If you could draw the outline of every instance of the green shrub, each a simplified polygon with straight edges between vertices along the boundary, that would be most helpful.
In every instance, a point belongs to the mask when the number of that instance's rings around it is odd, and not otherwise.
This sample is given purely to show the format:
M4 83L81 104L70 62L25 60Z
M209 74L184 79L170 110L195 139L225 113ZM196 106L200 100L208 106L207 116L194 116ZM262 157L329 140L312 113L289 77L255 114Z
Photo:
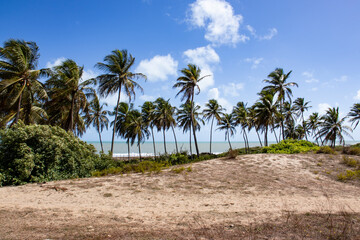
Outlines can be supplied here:
M279 143L270 145L269 147L263 147L262 152L265 153L277 153L286 154L303 153L311 151L316 151L320 148L319 147L312 143L304 140L298 140L289 139L281 141Z
M353 155L360 155L360 147L354 146L354 145L349 147L345 147L343 148L343 152L344 154Z
M12 128L8 128L0 131L0 185L16 185L31 182L38 182L91 176L91 172L98 167L101 169L108 168L110 164L110 159L104 155L100 158L93 146L82 141L71 133L69 133L58 127L54 127L45 125L34 125L26 126L22 124L18 124Z
M353 158L347 156L343 156L343 158L342 163L348 166L352 167L356 167L360 166L360 165L359 161Z
M335 150L328 146L324 146L320 147L317 151L317 153L333 154L336 154Z
M227 153L227 157L230 158L237 158L235 157L239 155L239 151L236 149L232 150L234 149L229 149Z

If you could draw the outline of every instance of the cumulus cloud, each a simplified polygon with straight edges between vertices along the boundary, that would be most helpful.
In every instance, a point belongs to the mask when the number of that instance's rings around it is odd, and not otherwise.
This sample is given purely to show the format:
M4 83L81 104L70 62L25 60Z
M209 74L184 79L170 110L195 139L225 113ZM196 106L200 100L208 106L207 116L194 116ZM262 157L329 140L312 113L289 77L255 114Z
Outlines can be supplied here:
M227 112L231 112L233 108L233 106L227 99L220 97L220 93L218 88L211 88L213 89L209 89L208 93L208 97L209 99L213 99L217 100L220 105L227 110L225 111Z
M198 0L190 5L189 14L189 21L192 25L196 27L205 28L205 39L216 45L230 44L234 45L239 42L243 42L248 41L249 37L239 34L239 28L243 20L243 16L234 14L233 8L227 1L223 0Z
M357 92L357 95L353 98L356 100L360 100L360 88Z
M155 96L145 95L146 94L140 96L140 98L141 100L146 101L153 101L157 98L153 97Z
M97 73L91 70L84 70L82 76L82 80L86 80L97 77L98 75Z
M247 58L246 57L245 62L250 63L252 64L251 69L256 69L258 66L263 60L263 58Z
M61 57L54 60L55 61L50 61L46 63L46 68L52 68L52 67L60 65L60 64L66 60L66 59L65 57Z
M328 109L332 107L327 103L321 103L319 104L318 105L318 111L320 115L321 115L325 114Z
M320 82L319 81L319 80L315 78L314 79L314 74L311 72L306 71L301 74L306 78L305 82L308 83Z
M247 25L246 28L250 33L253 37L259 40L270 40L275 36L277 35L278 31L276 28L271 28L269 29L269 33L265 35L258 35L254 27L253 27L249 25Z
M220 62L220 58L213 48L211 46L207 46L205 47L201 47L194 49L190 49L185 51L184 54L185 57L187 62L194 64L200 67L201 71L201 76L203 76L210 75L199 82L199 87L203 90L213 85L214 85L214 80L212 68L213 64L218 63Z
M136 69L136 72L140 72L146 75L149 81L152 82L161 81L165 81L167 80L169 76L177 76L178 61L174 60L170 54L164 56L157 55L152 58L153 59L148 59L142 60Z
M346 82L348 80L348 76L346 75L344 75L338 78L335 78L335 81L340 82Z
M221 89L225 96L237 97L240 96L239 91L240 89L241 91L244 87L244 84L242 83L230 83L227 85L221 85L219 88Z
M118 97L118 93L115 94L111 95L110 95L107 97L102 99L101 101L106 103L111 107L115 107L117 103ZM120 100L120 102L127 102L127 103L129 102L129 98L128 97L125 93L121 93Z

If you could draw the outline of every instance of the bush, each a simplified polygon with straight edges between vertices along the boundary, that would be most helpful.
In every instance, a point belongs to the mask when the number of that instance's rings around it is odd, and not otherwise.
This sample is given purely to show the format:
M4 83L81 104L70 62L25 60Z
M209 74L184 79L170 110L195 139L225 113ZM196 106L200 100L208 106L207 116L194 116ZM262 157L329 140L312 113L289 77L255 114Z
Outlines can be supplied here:
M38 182L91 176L91 172L98 168L102 169L107 168L111 165L109 157L97 155L94 147L82 141L71 133L67 132L61 128L44 125L34 125L26 126L22 124L18 124L12 128L8 128L0 131L0 185L16 185L31 182Z
M311 151L316 151L320 148L318 146L310 142L303 140L298 140L289 139L281 141L279 143L270 145L269 147L263 147L262 152L265 153L279 153L286 154L303 153Z
M344 154L353 155L360 155L360 147L355 145L349 147L345 147L343 148L343 152Z
M317 153L332 154L336 154L335 150L328 146L324 146L320 147L317 151Z
M239 151L235 149L236 150L230 149L229 149L227 153L227 157L230 158L237 158L235 157L239 155Z
M343 160L342 163L348 166L353 167L360 167L360 162L357 160L353 158L345 156L343 156Z

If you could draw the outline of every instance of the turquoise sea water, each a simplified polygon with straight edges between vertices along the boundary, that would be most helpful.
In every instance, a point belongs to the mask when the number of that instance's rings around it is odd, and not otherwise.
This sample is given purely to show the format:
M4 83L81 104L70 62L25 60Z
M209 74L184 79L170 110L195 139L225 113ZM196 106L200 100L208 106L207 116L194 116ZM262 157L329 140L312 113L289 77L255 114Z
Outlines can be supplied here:
M114 156L127 156L128 152L128 147L126 142L114 142ZM212 142L212 153L221 153L229 150L229 146L228 142ZM152 156L154 152L153 146L153 142L146 142L141 144L141 152L143 156ZM209 142L198 142L199 150L201 152L209 152L210 150ZM178 142L179 151L187 151L190 153L189 142ZM163 142L155 142L156 152L158 154L165 154ZM166 142L167 153L176 153L175 142ZM130 146L130 150L131 156L138 156L138 148L136 144L132 145L134 146ZM243 142L231 142L233 149L245 147ZM94 145L97 151L101 151L100 142L94 141L88 141L88 143ZM110 150L111 146L111 142L103 142L104 152L106 153ZM250 147L260 146L260 142L249 142ZM192 152L196 154L195 146L196 145L192 144ZM354 144L360 141L350 141L346 144ZM270 145L277 142L268 142Z

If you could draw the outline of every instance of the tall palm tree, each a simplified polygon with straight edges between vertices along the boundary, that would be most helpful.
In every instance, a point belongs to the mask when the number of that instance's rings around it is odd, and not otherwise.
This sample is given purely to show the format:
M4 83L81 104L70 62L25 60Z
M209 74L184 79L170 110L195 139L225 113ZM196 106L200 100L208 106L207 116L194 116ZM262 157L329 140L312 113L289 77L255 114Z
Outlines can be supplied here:
M351 123L356 125L355 126L354 128L355 130L358 125L360 121L360 103L355 103L351 109L348 115L350 118L350 122L353 122Z
M232 148L230 140L230 136L232 136L236 133L236 129L235 127L236 125L234 117L232 114L229 114L225 113L223 117L221 119L219 125L218 130L225 130L225 140L228 140L229 146L232 151Z
M292 91L290 87L295 86L299 87L298 86L298 84L294 82L286 82L290 75L292 71L285 73L284 72L282 68L276 68L275 71L271 72L267 77L271 79L267 79L263 80L270 85L265 87L262 89L266 91L270 90L278 94L277 101L279 101L280 113L282 113L282 111L286 97L287 96L289 100L290 101L291 101ZM284 135L284 119L282 115L281 118L281 124L283 139L285 138Z
M157 98L155 101L155 112L154 110L155 118L155 124L157 128L158 131L164 130L163 131L164 146L165 154L167 154L166 144L165 131L169 129L171 127L173 132L176 145L176 149L178 153L177 141L174 129L174 126L176 126L176 123L174 118L174 114L176 109L172 107L168 99L167 101L162 98Z
M104 110L104 106L107 106L107 103L100 104L100 102L98 96L97 97L95 90L94 92L94 96L90 103L89 104L88 111L86 112L85 119L85 124L88 126L92 125L97 131L99 135L99 138L101 146L102 152L104 152L104 150L101 136L101 132L102 132L104 128L108 129L109 120L107 116L108 115L110 114L110 111L106 110Z
M301 116L302 122L302 126L304 129L304 135L306 139L307 140L308 140L307 136L306 132L307 134L306 126L304 118L304 111L308 111L307 110L312 107L310 106L309 105L310 102L305 102L304 98L297 98L294 102L294 109L299 117L300 116Z
M243 102L238 102L236 106L233 108L232 115L234 116L235 122L236 125L240 125L243 135L244 142L245 146L245 151L247 152L249 151L249 147L247 135L246 131L249 127L250 124L248 116L248 111L245 103Z
M340 118L339 113L339 107L335 108L330 108L326 111L325 115L321 117L322 121L321 128L318 135L324 137L323 143L331 142L331 147L335 147L336 140L338 137L340 145L342 142L344 146L345 142L343 135L344 134L350 137L351 137L347 130L351 132L352 132L352 129L348 126L344 125L344 123L346 119L346 117Z
M85 132L85 124L81 114L87 111L88 104L88 98L93 97L94 93L92 86L97 82L93 79L82 81L83 67L78 66L75 61L68 59L63 62L59 65L48 70L48 75L51 77L46 81L45 85L48 90L50 100L47 104L47 108L49 116L49 122L53 125L59 125L67 131L71 131L80 136Z
M309 116L308 123L308 128L312 131L312 135L313 135L318 145L320 145L318 140L320 137L320 142L322 142L321 136L319 134L319 127L321 123L320 120L319 114L316 111Z
M181 100L183 101L185 99L191 103L192 105L191 117L192 127L195 145L195 146L198 158L199 156L199 150L197 142L196 135L194 120L194 103L195 87L197 90L196 94L199 94L200 90L198 83L203 79L209 75L201 77L201 69L195 65L193 64L188 64L188 67L181 70L182 76L177 79L177 83L173 84L173 88L180 88L180 89L176 96L180 94L182 94Z
M249 108L248 107L248 112L249 128L249 132L254 127L257 134L259 142L261 147L263 146L259 133L261 126L257 120L256 118L256 114L255 110L254 105Z
M154 135L153 129L155 125L155 117L156 119L155 111L155 107L154 103L150 101L145 101L147 102L144 102L141 108L142 116L143 116L143 120L146 125L146 126L150 127L151 131L152 139L153 143L154 155L155 160L156 158L156 148L155 144Z
M143 117L139 111L134 109L131 113L130 117L130 121L127 127L127 131L129 136L131 136L131 144L133 145L136 140L137 142L139 153L139 157L141 161L141 143L145 141L145 139L149 137L150 132L149 132L146 124Z
M205 108L202 113L205 120L206 120L209 122L211 120L210 139L210 153L212 153L212 132L214 120L216 119L217 123L217 125L220 121L221 117L224 113L224 110L221 105L218 104L217 100L213 99L211 99L207 104L206 102Z
M99 92L102 97L106 97L117 92L118 96L116 107L115 118L115 124L113 130L111 148L111 153L113 153L113 149L116 129L117 119L117 106L119 105L121 92L123 90L130 100L133 95L135 98L135 87L143 91L141 87L135 80L143 77L146 81L146 76L141 73L132 73L130 70L134 64L135 58L125 50L119 50L115 49L111 54L107 55L104 59L104 63L99 62L94 66L106 73L97 77L97 80L99 80Z
M203 119L199 116L202 115L199 113L200 107L199 105L196 105L192 112L192 104L189 102L185 102L185 103L181 105L177 112L177 121L179 125L183 130L183 133L187 133L185 132L190 131L189 139L190 153L192 156L192 144L191 146L192 140L191 142L192 121L191 116L193 112L194 119L195 131L199 131L201 127L200 123L204 125L204 123Z
M39 57L39 49L35 42L28 42L21 40L10 39L4 43L4 47L0 48L0 93L2 100L0 110L6 123L14 119L12 124L16 124L21 117L24 120L25 124L33 123L40 118L46 117L46 113L42 108L38 101L45 100L48 98L44 85L38 80L41 75L46 75L44 70L38 70L36 69Z

